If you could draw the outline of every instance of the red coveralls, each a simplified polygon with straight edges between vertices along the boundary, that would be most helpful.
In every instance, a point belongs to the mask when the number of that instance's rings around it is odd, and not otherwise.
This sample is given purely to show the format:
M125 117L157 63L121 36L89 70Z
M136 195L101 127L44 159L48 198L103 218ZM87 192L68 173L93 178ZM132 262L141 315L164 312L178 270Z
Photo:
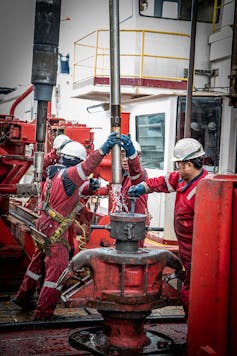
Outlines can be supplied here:
M147 178L147 174L146 170L141 167L140 160L139 156L137 156L133 159L128 159L129 170L129 174L128 175L124 175L122 181L122 187L121 192L126 201L125 201L129 211L131 210L131 199L128 198L128 191L131 186L139 184ZM147 204L148 196L145 194L136 199L135 209L135 213L146 214L147 214L148 217Z
M57 154L55 149L44 155L43 168L42 180L41 185L41 189L43 189L44 182L46 181L47 175L47 170L48 166L53 165L59 162L60 157ZM33 196L28 199L24 206L34 211L37 211L37 208L38 198L34 196Z
M146 184L148 185L150 192L161 192L168 193L176 191L176 197L174 211L174 228L178 242L180 257L185 269L185 278L181 292L182 299L186 316L188 312L190 283L191 265L192 246L193 228L194 213L195 195L198 182L205 177L209 173L203 169L201 173L190 182L187 183L181 179L178 172L172 172L167 176L163 176L156 178L151 178L146 180Z
M50 166L55 164L59 162L60 158L60 157L57 153L56 149L54 149L49 152L50 153L45 154L44 159L43 165L43 169L42 182L45 182L47 178L47 168ZM72 252L75 251L75 248L74 244L76 239L76 233L74 224L73 224L69 227L68 232L68 241L72 249ZM87 214L87 209L85 205L85 208L81 212L79 216L81 217L85 214ZM85 193L83 189L83 194L86 195L91 195L91 192L87 192L87 187L85 187ZM89 181L88 184L89 186ZM43 188L43 183L42 186Z
M141 166L139 156L137 156L133 159L128 159L129 170L128 174L123 175L122 181L121 196L123 200L124 198L124 203L127 207L129 212L131 209L131 199L128 198L128 191L131 186L139 184L147 178L147 172ZM147 194L145 194L136 199L135 212L135 213L146 214L148 214L147 215L149 219L149 215L147 209L147 202L148 198ZM115 212L116 206L112 206L111 212Z
M141 166L139 156L137 156L133 159L128 159L129 170L129 174L123 176L122 183L121 195L128 209L128 211L131 211L131 199L128 198L128 191L131 186L139 184L147 178L147 173L145 169ZM140 197L136 199L135 208L135 213L143 214L147 214L146 224L148 227L150 222L149 215L147 207L148 196L149 195L145 194L140 196ZM139 247L143 247L144 243L143 239L142 241L139 241Z
M43 175L42 180L45 181L47 177L47 167L51 165L53 165L59 162L60 157L57 154L55 149L53 149L53 150L46 154L45 153L43 164Z
M25 275L16 297L23 303L27 303L33 296L37 285L37 282L45 272L44 282L39 297L37 306L35 313L35 318L47 318L53 315L60 293L56 286L56 282L61 274L67 266L69 259L69 253L66 247L61 242L56 242L51 247L51 255L47 256L37 248L36 249ZM67 218L73 210L77 202L80 189L83 189L84 183L86 179L93 171L103 158L98 151L93 151L87 159L87 160L75 166L66 169L67 176L71 181L71 187L75 188L72 195L68 196L65 191L62 178L62 174L64 170L59 171L52 179L52 186L50 192L50 207ZM41 211L40 215L37 222L37 229L49 237L50 237L60 224L48 216L45 212ZM68 230L60 237L68 241ZM48 180L46 180L43 192L43 198L46 191Z

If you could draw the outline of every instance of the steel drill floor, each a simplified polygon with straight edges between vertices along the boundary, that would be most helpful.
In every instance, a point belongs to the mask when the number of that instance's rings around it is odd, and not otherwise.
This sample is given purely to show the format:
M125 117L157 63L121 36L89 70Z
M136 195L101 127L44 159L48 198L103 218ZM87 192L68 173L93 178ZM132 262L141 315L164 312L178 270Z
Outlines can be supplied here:
M0 294L0 355L6 356L41 355L47 356L52 355L58 356L65 355L97 355L93 350L88 351L81 349L77 349L70 344L69 340L71 335L86 329L103 328L103 320L100 314L94 309L76 308L65 308L63 304L58 303L55 313L59 318L55 321L47 322L37 322L33 321L33 312L22 312L20 308L11 301L13 294ZM161 355L184 356L183 346L186 342L187 330L187 325L184 321L182 307L165 307L165 308L153 310L145 325L145 330L148 336L152 333L162 335L166 337L171 338L178 347L177 352L173 353L165 353L165 350L161 353L157 351L157 353L140 353L148 355Z

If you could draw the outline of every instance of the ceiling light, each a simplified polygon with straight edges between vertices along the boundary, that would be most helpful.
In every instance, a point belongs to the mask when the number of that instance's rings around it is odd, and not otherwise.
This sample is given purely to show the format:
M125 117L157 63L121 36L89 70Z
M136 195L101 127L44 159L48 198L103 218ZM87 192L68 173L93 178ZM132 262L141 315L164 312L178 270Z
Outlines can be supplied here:
M99 112L108 111L110 108L110 104L105 102L105 103L98 104L91 106L87 107L87 112L90 113L95 113Z

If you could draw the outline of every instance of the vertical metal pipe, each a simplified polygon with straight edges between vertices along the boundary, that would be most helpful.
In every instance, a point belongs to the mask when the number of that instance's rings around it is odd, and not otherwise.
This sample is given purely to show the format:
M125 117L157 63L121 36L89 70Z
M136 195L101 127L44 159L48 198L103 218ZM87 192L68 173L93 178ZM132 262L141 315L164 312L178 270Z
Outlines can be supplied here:
M189 59L188 78L188 84L187 88L186 105L185 119L184 130L184 137L190 137L191 135L191 127L192 105L192 96L193 86L194 68L195 52L196 34L197 12L197 0L192 0L191 22L191 30L190 51Z
M120 60L119 27L119 0L109 0L110 27L110 89L111 93L110 97L111 119L111 128L112 132L117 132L120 134L121 123L120 112ZM120 147L117 145L115 145L112 150L112 184L121 184L121 162Z
M42 151L44 151L44 146L46 131L47 116L48 102L39 100L38 102L37 111L36 133L36 136L37 150Z
M34 98L37 102L36 138L36 151L34 155L34 163L35 181L40 182L42 178L43 167L44 147L46 136L47 112L49 102L51 101L53 88L56 84L57 72L58 50L60 23L61 5L61 0L36 0L35 22L34 33L33 59L32 66L32 76L31 81L34 86Z
M34 33L33 59L32 68L32 77L31 81L34 86L34 94L35 100L47 101L51 101L53 87L56 83L57 74L58 52L59 35L60 25L61 0L36 0L35 22Z
M234 106L233 107L237 108L237 0L235 3L235 11L234 18L233 31L232 50L231 65L230 82L230 89L229 93L230 99L230 104Z

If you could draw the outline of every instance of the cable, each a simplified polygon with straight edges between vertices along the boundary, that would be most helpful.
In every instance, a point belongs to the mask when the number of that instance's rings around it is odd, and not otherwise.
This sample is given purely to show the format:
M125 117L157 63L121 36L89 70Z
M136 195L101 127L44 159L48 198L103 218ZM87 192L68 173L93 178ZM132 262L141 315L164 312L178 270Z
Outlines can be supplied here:
M78 243L78 247L80 251L85 250L84 244L85 245L87 241L86 232L83 226L76 220L75 219L75 223L79 226L83 233L82 235L77 235L76 240L77 238Z

